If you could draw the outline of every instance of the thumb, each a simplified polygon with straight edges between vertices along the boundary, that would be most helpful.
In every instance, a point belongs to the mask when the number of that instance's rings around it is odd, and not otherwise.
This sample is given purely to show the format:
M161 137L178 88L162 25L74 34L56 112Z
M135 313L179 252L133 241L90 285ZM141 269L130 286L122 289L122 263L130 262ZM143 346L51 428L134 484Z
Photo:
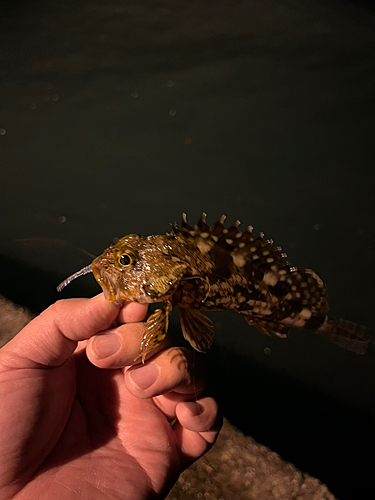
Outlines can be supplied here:
M77 346L78 341L85 340L98 333L109 329L119 313L119 309L104 298L103 293L91 299L72 299L60 300L52 305L33 320L13 339L0 350L1 357L8 355L12 356L12 365L16 361L19 367L35 367L35 365L52 366L59 366L73 353Z

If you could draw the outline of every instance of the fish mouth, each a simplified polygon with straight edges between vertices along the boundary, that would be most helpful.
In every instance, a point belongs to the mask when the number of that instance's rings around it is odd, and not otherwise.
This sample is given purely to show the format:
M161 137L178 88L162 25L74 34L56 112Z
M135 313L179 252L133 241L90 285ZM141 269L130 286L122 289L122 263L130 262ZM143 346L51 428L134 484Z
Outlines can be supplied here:
M111 302L115 302L119 300L119 288L114 281L106 271L102 271L96 266L92 266L92 271L95 278L98 283L101 287L103 291L105 298Z

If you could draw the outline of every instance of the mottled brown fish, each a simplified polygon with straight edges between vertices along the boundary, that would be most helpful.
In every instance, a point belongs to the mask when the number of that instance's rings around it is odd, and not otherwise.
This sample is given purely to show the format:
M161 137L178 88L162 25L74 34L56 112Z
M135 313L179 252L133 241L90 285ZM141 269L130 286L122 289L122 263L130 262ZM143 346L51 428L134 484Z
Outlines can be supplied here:
M206 225L206 214L202 215L197 224L191 228L184 213L181 229L173 225L171 234L150 236L131 234L120 239L118 243L108 248L88 266L64 281L57 289L60 290L77 277L92 271L108 300L120 302L125 300L143 303L163 303L163 308L157 309L147 319L145 333L141 344L140 355L144 361L146 355L161 343L167 334L170 314L174 307L178 307L183 335L197 351L204 352L211 346L214 334L212 321L201 311L232 311L242 314L247 322L267 336L270 332L280 337L286 337L289 327L312 329L348 349L363 354L366 350L370 335L367 329L344 320L331 320L327 315L329 307L326 289L321 279L311 270L300 271L283 260L284 255L279 247L272 247L272 241L263 239L263 234L254 237L251 225L243 232L238 231L239 221L229 228L224 228L225 215L212 226Z

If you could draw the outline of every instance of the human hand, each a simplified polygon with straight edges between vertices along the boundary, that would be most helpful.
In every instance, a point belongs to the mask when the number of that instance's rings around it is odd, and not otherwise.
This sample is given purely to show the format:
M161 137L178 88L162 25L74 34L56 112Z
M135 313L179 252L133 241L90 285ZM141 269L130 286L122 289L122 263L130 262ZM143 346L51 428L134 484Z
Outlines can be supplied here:
M32 321L11 341L0 350L0 499L81 500L127 499L136 500L163 497L183 469L208 450L216 439L221 423L216 403L212 398L198 396L204 388L204 377L190 350L165 346L143 364L134 364L143 334L147 305L128 303L120 310L100 295L91 299L70 299L57 302ZM111 333L118 342L118 352L104 357L98 356L100 346L109 355ZM120 326L111 326L116 318ZM174 425L169 424L176 418Z

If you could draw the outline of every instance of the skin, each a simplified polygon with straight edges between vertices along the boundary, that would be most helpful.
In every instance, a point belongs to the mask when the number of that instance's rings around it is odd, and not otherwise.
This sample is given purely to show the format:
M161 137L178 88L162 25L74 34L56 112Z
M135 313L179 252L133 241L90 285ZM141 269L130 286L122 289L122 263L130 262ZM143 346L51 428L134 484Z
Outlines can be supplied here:
M134 364L143 334L147 305L127 302L120 310L100 295L91 299L70 299L57 302L32 321L10 342L0 350L0 499L54 499L137 500L163 498L182 471L211 447L221 427L221 419L214 399L200 395L205 385L204 376L191 351L169 346L164 342L145 364ZM111 339L117 341L117 352L110 354Z

